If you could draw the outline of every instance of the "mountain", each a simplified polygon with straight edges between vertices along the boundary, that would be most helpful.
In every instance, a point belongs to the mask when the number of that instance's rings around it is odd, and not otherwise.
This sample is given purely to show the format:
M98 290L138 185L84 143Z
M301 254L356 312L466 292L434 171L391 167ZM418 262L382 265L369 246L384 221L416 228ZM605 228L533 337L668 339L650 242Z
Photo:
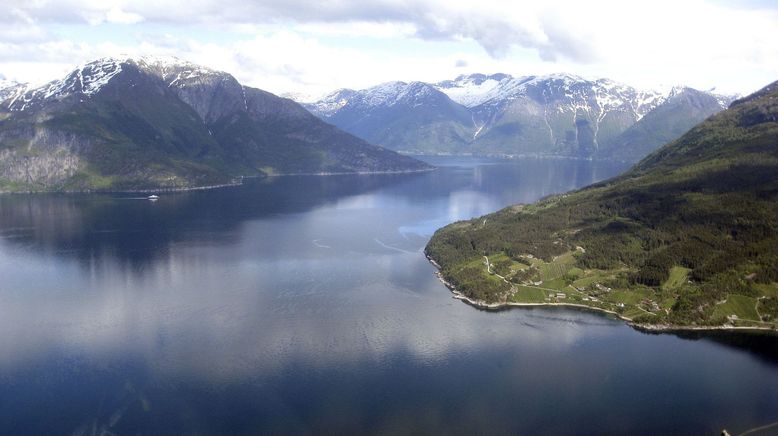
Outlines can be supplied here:
M662 101L662 95L652 92L645 92L605 79L590 81L573 75L557 74L548 76L506 77L474 101L477 105L470 107L479 131L472 146L486 153L517 154L527 153L590 157L603 145L632 125Z
M390 82L360 91L341 89L326 96L321 100L306 106L309 110L323 119L355 135L377 144L396 150L407 152L465 152L473 133L473 123L470 112L430 85L420 82Z
M426 248L427 255L439 265L442 278L463 297L478 305L527 304L574 304L614 313L642 327L668 329L695 326L714 326L777 329L778 322L778 81L754 94L731 103L730 108L708 118L676 140L655 151L622 176L570 193L547 198L531 205L514 206L477 219L455 223L437 231Z
M497 98L514 79L509 75L500 73L489 75L479 74L461 75L453 80L448 80L432 85L449 96L452 100L468 108L477 106L492 98Z
M470 74L434 84L393 82L358 91L345 89L337 91L306 107L319 117L358 136L396 150L421 153L461 153L515 155L526 154L637 160L668 140L674 139L707 116L726 107L709 103L721 97L687 88L674 93L685 94L684 98L652 91L643 91L606 79L588 80L569 74L515 77L505 74ZM632 127L655 110L662 108L646 122L630 131ZM650 136L651 129L666 124L658 135Z
M672 89L667 99L611 141L597 150L596 156L600 158L630 161L636 162L660 146L677 138L697 124L728 106L734 98L725 96L720 96L686 87Z
M275 174L308 173L408 171L429 169L426 164L370 144L318 119L296 103L261 90L243 86L231 75L172 58L147 57L136 59L100 59L78 68L63 78L39 87L18 87L0 94L4 99L0 105L0 190L124 190L193 187L229 183L236 177Z
M10 98L23 91L26 90L26 85L18 82L4 80L0 80L0 102L4 101L9 98Z

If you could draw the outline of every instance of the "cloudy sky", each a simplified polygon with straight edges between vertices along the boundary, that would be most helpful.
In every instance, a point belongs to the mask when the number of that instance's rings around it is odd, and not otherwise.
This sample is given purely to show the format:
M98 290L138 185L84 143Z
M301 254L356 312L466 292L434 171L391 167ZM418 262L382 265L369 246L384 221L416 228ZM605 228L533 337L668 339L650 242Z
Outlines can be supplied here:
M438 81L474 72L522 75L567 72L590 78L607 77L640 87L659 88L679 84L729 93L749 93L778 78L778 2L772 0L572 1L548 0L533 2L482 0L257 0L4 0L0 14L0 78L39 83L58 77L81 63L103 56L172 55L234 74L241 82L277 93L320 94L339 87L363 88L391 80Z

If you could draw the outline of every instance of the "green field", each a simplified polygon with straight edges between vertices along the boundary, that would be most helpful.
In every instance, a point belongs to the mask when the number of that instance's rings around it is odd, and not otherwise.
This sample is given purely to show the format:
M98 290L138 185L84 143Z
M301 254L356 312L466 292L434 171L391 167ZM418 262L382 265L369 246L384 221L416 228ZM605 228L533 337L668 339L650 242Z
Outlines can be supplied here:
M547 292L537 288L532 288L524 286L516 286L517 291L510 297L510 302L523 303L545 303L549 301L546 298Z
M687 283L688 277L691 270L687 268L676 266L670 268L669 277L661 286L661 290L674 290L678 289L682 286Z
M755 308L757 302L756 298L733 294L728 296L726 302L717 305L714 311L714 316L718 316L725 317L735 315L742 320L751 320L758 321L759 319Z
M582 269L575 266L577 252L571 251L555 257L548 262L535 258L523 258L521 262L513 259L505 253L495 253L488 256L492 272L488 273L485 259L474 259L461 265L461 269L479 270L482 277L481 283L495 286L500 282L504 283L497 273L510 282L512 290L506 298L505 302L538 304L547 303L558 303L579 304L620 313L628 318L644 315L653 315L647 311L654 308L644 303L656 301L663 310L671 306L675 300L671 297L661 301L656 292L646 287L639 287L629 290L620 290L612 289L602 284L614 279L617 272L592 269ZM678 268L673 278L679 284L685 283L688 270L684 268ZM521 272L534 270L535 273L522 277ZM564 298L556 298L557 293L564 293Z

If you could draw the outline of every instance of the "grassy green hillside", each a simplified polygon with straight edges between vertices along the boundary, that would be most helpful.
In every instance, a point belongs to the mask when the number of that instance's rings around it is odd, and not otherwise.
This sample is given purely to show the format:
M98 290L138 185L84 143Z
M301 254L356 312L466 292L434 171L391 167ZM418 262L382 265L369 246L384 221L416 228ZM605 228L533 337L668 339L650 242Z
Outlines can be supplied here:
M442 276L468 298L489 303L572 303L613 311L638 323L675 326L718 325L776 328L778 293L778 81L698 125L678 140L659 149L622 176L572 193L545 199L533 205L509 207L486 217L455 223L437 231L425 250L440 266Z

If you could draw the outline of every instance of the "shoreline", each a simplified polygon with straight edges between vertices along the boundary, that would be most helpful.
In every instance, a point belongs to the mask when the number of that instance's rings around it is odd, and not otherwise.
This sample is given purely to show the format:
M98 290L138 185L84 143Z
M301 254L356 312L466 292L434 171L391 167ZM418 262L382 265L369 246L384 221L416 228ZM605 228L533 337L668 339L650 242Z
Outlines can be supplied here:
M390 171L336 172L302 173L288 173L268 175L260 174L262 175L241 176L237 182L211 185L188 187L167 187L135 189L102 190L96 189L72 190L6 191L0 190L0 195L22 195L45 194L100 194L123 193L160 193L200 191L233 187L242 186L244 179L304 176L327 176L350 175L377 175L400 174L406 174L428 172L437 170L437 166L426 169Z
M190 187L166 187L154 188L132 189L103 190L97 189L71 190L65 190L13 191L0 191L0 195L24 195L47 194L95 194L130 193L145 193L182 192L206 190L216 189L239 186L243 185L242 180L240 182Z
M475 300L458 291L455 286L446 280L441 273L441 266L425 252L426 259L436 268L435 275L450 291L454 298L478 309L490 311L506 310L515 307L565 307L584 310L612 315L621 320L634 329L644 333L665 333L697 331L702 332L727 331L748 333L765 332L778 333L776 329L768 327L748 326L729 326L725 325L713 326L691 326L660 324L645 324L635 323L632 319L610 310L574 303L518 303L514 302L496 303L489 303L479 300Z
M401 174L408 174L428 172L437 170L437 167L433 167L424 169L388 171L371 171L349 172L328 172L306 173L283 173L267 175L268 178L278 177L299 176L329 176L352 175L378 175Z
M596 157L590 157L572 156L552 154L536 153L521 153L517 154L499 153L453 153L415 152L408 150L406 151L396 151L401 155L413 157L458 157L463 158L467 157L487 159L515 160L520 159L541 159L587 161L598 162L607 162L629 164L634 164L638 161L623 159L616 159Z

